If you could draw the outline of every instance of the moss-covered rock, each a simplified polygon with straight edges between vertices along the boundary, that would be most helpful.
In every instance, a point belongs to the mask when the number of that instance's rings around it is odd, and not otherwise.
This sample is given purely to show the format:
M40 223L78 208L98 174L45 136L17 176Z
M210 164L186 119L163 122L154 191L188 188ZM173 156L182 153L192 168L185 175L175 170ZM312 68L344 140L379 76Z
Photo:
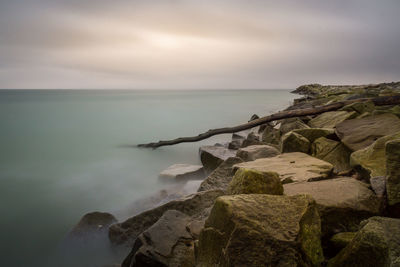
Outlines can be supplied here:
M353 267L376 266L399 266L400 262L400 219L396 219L380 217L372 217L361 224L362 228L357 233L349 244L335 257L330 260L327 267Z
M254 145L243 148L240 148L237 152L237 157L241 158L245 161L252 161L260 158L264 158L273 157L279 155L280 153L275 147L267 145Z
M218 198L205 224L205 228L200 235L196 258L197 266L319 266L323 260L322 250L320 240L320 225L319 216L314 201L308 195L300 195L291 197L256 194L225 196Z
M301 129L293 130L294 133L297 133L303 136L309 140L310 142L311 143L315 141L317 139L321 137L335 137L335 133L334 129L328 128L310 128L306 129Z
M282 136L282 145L281 149L282 153L297 152L299 152L308 153L310 148L310 142L308 139L301 135L297 133L293 132L289 132Z
M366 112L372 112L375 110L375 106L373 102L374 101L367 101L363 102L358 102L347 105L340 110L345 111L351 112L354 111L358 113L358 114L362 114Z
M303 129L310 128L310 127L298 118L292 118L288 119L285 119L281 121L279 131L280 129L281 134L285 134L296 129Z
M333 128L338 124L346 120L348 120L354 118L358 115L357 112L351 111L353 112L341 111L332 111L330 112L326 112L317 116L314 119L310 120L308 124L313 128Z
M277 172L279 175L282 183L288 183L298 181L313 181L327 179L331 176L333 168L332 164L310 156L304 153L296 152L291 153L285 153L275 157L258 159L254 161L246 162L234 165L235 169L243 168L247 169L251 169L262 172Z
M379 138L385 136L394 134L400 131L400 119L392 114L383 114L381 115L373 116L357 119L347 120L337 125L335 131L337 135L344 144L353 151L356 151L365 148L370 145L374 142Z
M315 200L318 206L322 224L322 232L324 237L329 236L334 233L350 231L356 231L360 222L365 219L380 214L381 200L369 189L367 184L348 177L342 178L330 179L322 181L311 182L292 183L284 185L284 194L288 195L307 194L311 195Z
M351 154L350 162L351 166L358 170L363 177L368 180L372 177L378 176L382 176L386 175L386 149L385 147L387 142L393 140L400 138L400 133L393 134L395 135L390 135L379 138L373 143L369 146L363 149L356 151Z
M270 144L278 146L280 145L281 135L281 134L280 130L276 129L270 125L266 124L264 129L261 135L261 141L264 143Z
M356 234L356 232L342 232L332 236L330 240L330 245L336 249L339 250L347 246L352 240Z
M351 150L350 150L340 142L325 138L326 137L321 137L314 141L314 142L311 146L311 152L312 156L331 163L334 167L334 172L338 173L347 171L351 169L350 162L350 158Z
M386 185L388 202L389 206L397 205L400 210L400 139L390 141L386 145L386 155L387 177Z
M279 174L275 172L261 172L254 170L240 168L242 169L237 170L228 188L228 194L260 194L283 195L283 187L279 177Z

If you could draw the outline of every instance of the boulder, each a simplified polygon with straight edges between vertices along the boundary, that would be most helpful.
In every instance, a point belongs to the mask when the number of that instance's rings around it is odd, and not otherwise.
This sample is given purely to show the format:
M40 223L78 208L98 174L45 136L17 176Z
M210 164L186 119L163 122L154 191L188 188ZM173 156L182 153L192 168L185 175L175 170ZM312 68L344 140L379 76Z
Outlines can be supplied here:
M190 221L190 217L183 213L175 210L167 210L158 221L142 233L136 240L132 250L123 263L121 267L140 266L152 266L156 267L161 266L194 266L194 238L186 228Z
M273 157L279 155L280 153L276 148L268 145L252 145L254 146L249 146L238 150L236 156L243 159L245 161L252 161L260 158L264 158Z
M310 127L298 118L291 118L289 119L285 119L281 122L279 130L283 134L287 133L296 129L301 129L310 128Z
M232 179L232 178L235 173L233 167L233 165L244 162L243 161L243 160L237 157L231 157L226 160L203 181L200 186L198 190L199 192L201 191L214 190L221 190L226 191L229 184Z
M236 155L236 151L224 147L216 146L203 146L199 148L200 158L206 172L208 173L214 170L224 161L230 157L234 157Z
M266 125L263 131L261 136L261 140L262 142L278 146L280 145L281 135L280 130L276 129L270 125Z
M386 187L388 202L389 205L392 206L396 205L400 211L400 139L399 139L388 142L386 145L386 156L387 178Z
M196 255L197 266L319 266L323 259L320 237L320 222L315 203L309 196L301 195L291 197L260 194L245 194L219 197L216 201L200 235Z
M310 120L308 124L313 128L333 128L338 124L346 120L348 120L354 118L358 115L356 112L338 111L333 111L329 112L326 112L321 114L314 118L314 119Z
M360 229L349 244L335 257L330 260L327 267L353 267L376 266L400 266L400 219L387 218L383 217L372 217L362 223Z
M373 102L374 101L367 101L363 102L358 102L347 105L339 110L343 111L347 111L350 112L354 111L358 113L358 114L362 114L367 112L371 113L375 110L375 106Z
M264 145L264 143L260 141L260 135L254 132L250 132L245 140L243 140L241 147L246 147L254 145Z
M297 152L299 152L308 153L308 152L310 148L310 144L309 140L301 135L296 133L292 131L285 134L282 138L282 145L281 149L282 153Z
M314 142L315 140L321 137L333 138L336 137L334 129L328 128L309 128L307 129L301 129L293 130L293 132L301 135L306 138L310 141L310 143Z
M367 184L352 178L346 177L326 180L309 183L305 182L299 183L293 183L284 185L284 194L291 196L299 194L310 194L316 201L321 218L322 226L322 232L325 237L335 233L350 231L356 231L361 220L374 216L379 214L381 202L379 198L369 189Z
M372 116L359 119L354 119L345 121L337 125L335 131L337 135L344 144L353 151L356 151L365 148L370 145L374 142L379 138L387 135L391 135L396 133L400 131L400 119L392 114L381 114L383 115Z
M104 212L92 212L84 215L80 220L76 226L71 230L70 235L79 237L84 236L89 233L107 231L109 226L112 224L117 222L117 220L112 214Z
M135 240L139 235L158 221L167 210L177 210L195 219L202 219L206 217L216 198L224 194L222 190L211 190L209 191L199 192L170 202L132 217L121 223L111 225L109 229L109 238L113 244L132 246Z
M269 158L258 159L254 161L246 162L234 165L234 168L238 169L240 168L251 169L262 172L277 172L279 175L282 183L286 183L298 181L313 181L326 179L330 178L333 168L333 166L329 163L299 152L294 152L292 153L285 153L275 157Z
M311 146L311 154L315 157L330 163L334 166L334 172L336 173L345 172L351 170L350 159L351 151L345 146L340 142L329 139L324 137L320 137L314 141L314 142Z
M355 168L365 179L369 180L370 177L381 176L386 175L386 150L385 146L388 141L395 140L400 138L400 132L395 134L386 136L378 138L377 140L370 145L351 154L350 162L351 166Z
M166 169L159 174L160 178L163 178L179 180L199 179L203 179L205 174L203 166L199 165L181 164L174 164Z
M370 180L370 184L372 189L378 197L383 198L386 194L386 176L377 176L375 177L371 177Z
M275 172L260 172L253 170L240 168L242 169L237 170L232 180L229 185L228 190L229 194L260 194L283 195L283 187L278 174Z
M356 232L342 232L334 235L330 238L329 242L331 246L334 250L338 252L349 244L352 240L356 234Z

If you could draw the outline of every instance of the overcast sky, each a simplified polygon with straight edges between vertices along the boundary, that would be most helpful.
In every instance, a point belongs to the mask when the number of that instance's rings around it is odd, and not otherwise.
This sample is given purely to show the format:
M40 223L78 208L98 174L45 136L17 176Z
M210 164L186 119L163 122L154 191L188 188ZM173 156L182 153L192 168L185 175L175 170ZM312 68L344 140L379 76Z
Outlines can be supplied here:
M256 89L293 88L305 83L342 84L368 83L400 80L400 1L396 0L338 0L332 1L310 0L276 1L238 0L214 1L202 0L141 0L0 0L0 88L78 88L187 89Z

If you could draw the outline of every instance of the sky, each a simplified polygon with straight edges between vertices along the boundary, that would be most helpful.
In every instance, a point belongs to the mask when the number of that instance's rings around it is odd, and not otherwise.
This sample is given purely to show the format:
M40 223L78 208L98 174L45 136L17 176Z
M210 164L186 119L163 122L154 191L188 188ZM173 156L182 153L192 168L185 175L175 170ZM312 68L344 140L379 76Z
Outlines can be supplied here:
M279 89L291 89L306 83L339 84L359 84L396 81L400 80L400 0L337 0L333 1L301 0L260 1L256 0L142 0L0 0L0 88L5 89Z

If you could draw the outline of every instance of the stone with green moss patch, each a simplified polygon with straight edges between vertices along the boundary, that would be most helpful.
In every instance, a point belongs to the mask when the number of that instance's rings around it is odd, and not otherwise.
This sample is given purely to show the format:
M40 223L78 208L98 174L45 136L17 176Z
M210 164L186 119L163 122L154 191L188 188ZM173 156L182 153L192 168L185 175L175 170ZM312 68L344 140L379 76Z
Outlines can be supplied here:
M329 112L326 112L317 116L308 123L312 128L333 128L338 124L346 120L355 118L358 115L357 112L351 111L353 112L341 111L333 111Z

